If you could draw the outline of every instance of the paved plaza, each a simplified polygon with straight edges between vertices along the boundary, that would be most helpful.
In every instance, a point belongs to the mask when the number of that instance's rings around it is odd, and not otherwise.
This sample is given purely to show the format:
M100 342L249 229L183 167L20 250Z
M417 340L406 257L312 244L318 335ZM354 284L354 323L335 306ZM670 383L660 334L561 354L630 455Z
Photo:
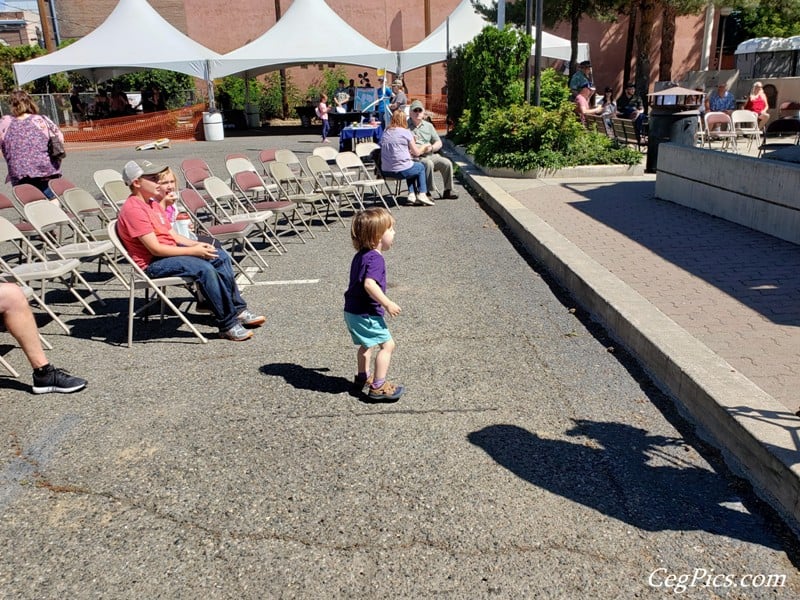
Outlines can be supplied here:
M252 309L267 313L269 322L244 344L219 340L206 317L190 316L211 339L202 345L174 319L137 323L134 347L125 347L126 293L116 281L90 271L106 303L91 317L56 289L48 296L74 332L69 336L42 320L53 362L89 379L89 387L79 394L32 396L24 356L0 333L0 353L24 374L17 381L0 372L0 436L4 449L0 475L0 598L659 598L794 598L800 594L800 549L789 527L724 463L722 452L705 443L653 379L531 254L479 196L471 174L458 200L439 200L434 207L396 208L397 239L387 258L390 296L404 311L389 323L398 344L389 376L409 389L397 404L368 404L348 392L356 357L340 316L352 249L347 228L334 222L305 245L289 237L286 254L265 253L271 268L242 290ZM793 411L798 408L777 378L755 379L768 356L749 373L744 346L797 325L796 313L772 314L778 294L747 292L782 277L780 291L790 296L800 252L795 247L714 219L652 199L653 177L588 181L492 181L586 252L728 361L727 349L741 349L735 368ZM185 142L160 151L138 152L124 145L69 150L64 175L94 193L91 173L139 157L177 166L184 157L201 156L222 176L226 153L286 147L305 157L320 141L316 133L232 137L213 143ZM721 343L727 322L741 341ZM767 324L771 335L742 334L749 321L758 332ZM700 320L720 323L716 334ZM798 365L787 352L781 364Z

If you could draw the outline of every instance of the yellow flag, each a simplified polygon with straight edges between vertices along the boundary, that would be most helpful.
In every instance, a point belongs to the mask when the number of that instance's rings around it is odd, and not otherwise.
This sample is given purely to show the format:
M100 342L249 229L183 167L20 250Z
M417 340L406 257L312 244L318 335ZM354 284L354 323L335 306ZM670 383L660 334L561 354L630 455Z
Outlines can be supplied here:
M386 69L384 68L380 68L382 69L377 69L377 71L376 72L378 77L385 77Z

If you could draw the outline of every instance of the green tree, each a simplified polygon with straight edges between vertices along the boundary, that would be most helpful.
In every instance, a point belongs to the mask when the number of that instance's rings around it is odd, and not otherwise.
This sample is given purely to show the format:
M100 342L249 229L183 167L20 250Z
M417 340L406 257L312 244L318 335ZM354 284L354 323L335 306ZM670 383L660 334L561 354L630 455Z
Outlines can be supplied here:
M757 37L788 37L800 35L800 2L796 0L740 0L731 3L736 10L734 16L739 24L741 41Z
M463 60L464 106L470 113L468 127L475 132L483 116L489 109L505 107L521 103L523 99L523 87L521 78L531 47L532 41L530 37L512 28L506 28L501 31L494 27L486 27L479 35L459 50Z
M23 62L44 54L44 50L38 46L17 46L13 47L5 46L0 46L0 92L4 93L8 93L15 88L15 80L12 65L17 62ZM46 82L38 80L22 86L30 92L38 92L37 86L46 87Z

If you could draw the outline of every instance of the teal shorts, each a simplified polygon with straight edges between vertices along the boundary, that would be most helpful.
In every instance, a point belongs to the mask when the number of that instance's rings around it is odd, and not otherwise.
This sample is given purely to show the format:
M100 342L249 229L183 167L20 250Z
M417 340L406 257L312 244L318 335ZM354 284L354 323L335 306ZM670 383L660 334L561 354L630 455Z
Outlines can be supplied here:
M344 312L344 319L354 344L367 348L371 348L377 345L382 344L392 339L391 335L382 316L370 315L365 316Z

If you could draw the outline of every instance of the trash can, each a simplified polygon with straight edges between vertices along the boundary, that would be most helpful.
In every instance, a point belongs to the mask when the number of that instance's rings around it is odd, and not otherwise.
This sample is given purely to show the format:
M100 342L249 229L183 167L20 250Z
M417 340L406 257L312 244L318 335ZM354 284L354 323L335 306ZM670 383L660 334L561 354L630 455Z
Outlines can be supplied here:
M222 114L219 112L216 111L212 112L203 112L203 123L205 139L207 141L219 141L224 139L224 132Z
M245 105L246 121L248 128L261 128L260 109L258 105L250 104Z
M671 111L663 107L654 107L649 116L648 145L645 173L655 173L657 169L658 147L662 142L671 142L679 145L693 147L695 142L699 116L699 110L687 110Z

